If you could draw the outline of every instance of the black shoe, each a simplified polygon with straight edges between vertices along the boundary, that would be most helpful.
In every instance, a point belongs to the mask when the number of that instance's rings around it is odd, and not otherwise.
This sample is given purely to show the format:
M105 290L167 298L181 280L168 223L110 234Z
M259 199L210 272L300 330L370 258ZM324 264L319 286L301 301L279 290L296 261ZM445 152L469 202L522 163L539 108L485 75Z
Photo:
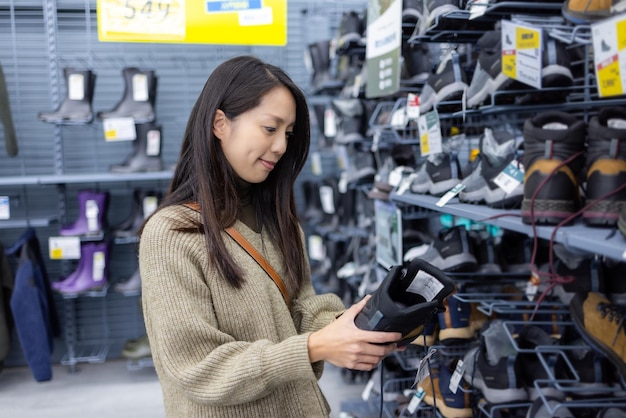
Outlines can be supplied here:
M110 166L110 171L116 173L125 173L148 172L161 171L163 168L163 163L161 157L161 127L157 126L153 123L145 123L143 124L136 124L136 138L133 142L133 149L130 155L120 164Z
M423 331L424 325L443 309L443 300L453 291L455 286L453 281L439 269L422 260L417 259L404 266L393 266L364 308L355 319L355 323L360 329L393 332L400 332L403 337L396 343L400 346L409 344L413 340Z
M430 111L435 107L440 111L452 111L461 110L462 106L461 100L468 87L465 72L460 64L460 58L456 52L452 52L450 56L442 62L436 72L429 76L420 94L420 115Z
M122 74L125 86L123 95L121 99L111 111L100 111L97 115L100 120L113 118L132 117L136 124L151 122L155 120L155 107L157 84L157 78L153 70L144 71L133 67L127 67L122 70Z
M480 160L471 173L462 182L466 187L459 193L459 201L467 203L486 204L490 207L507 209L519 207L523 198L523 180L511 190L505 190L493 181L500 175L510 163L517 167L519 158L516 136L507 131L496 131L486 128L480 139L479 147L480 151L479 156Z
M96 75L90 70L78 70L71 68L64 68L64 75L67 91L66 97L56 110L49 112L40 112L37 117L44 122L58 124L86 124L93 121L92 102L95 86Z
M608 107L600 110L599 114L591 118L588 129L586 163L587 168L586 183L586 204L596 202L583 212L583 221L590 226L614 226L618 221L620 210L626 206L626 161L626 129L618 127L618 123L626 124L626 109L618 107Z
M573 215L580 207L579 185L580 181L579 177L584 164L585 143L587 131L585 123L574 116L560 111L548 111L526 120L523 128L524 140L524 151L523 164L525 169L524 186L524 195L521 212L523 222L527 224L557 224Z
M448 153L432 154L428 156L426 160L420 167L417 172L416 176L412 182L410 188L413 193L424 194L426 193L435 196L441 196L461 182L462 178L462 172L456 152Z
M477 47L479 51L478 60L467 93L467 107L471 108L476 107L486 102L494 92L522 88L520 83L502 73L502 58L501 31L487 31L478 41ZM495 97L490 101L495 105Z

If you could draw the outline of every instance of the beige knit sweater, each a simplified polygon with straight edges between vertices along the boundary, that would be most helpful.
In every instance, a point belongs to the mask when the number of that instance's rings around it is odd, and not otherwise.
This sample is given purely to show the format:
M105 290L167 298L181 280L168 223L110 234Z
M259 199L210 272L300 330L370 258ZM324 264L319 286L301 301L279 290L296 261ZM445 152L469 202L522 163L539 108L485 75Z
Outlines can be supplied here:
M233 289L208 263L203 235L173 231L181 221L191 216L199 220L199 214L183 206L173 206L159 211L147 222L140 241L139 264L142 280L142 303L146 327L168 417L234 417L293 418L329 417L329 407L317 384L323 370L323 362L311 364L308 357L307 342L309 333L329 324L345 307L336 295L316 295L310 282L310 272L301 293L292 297L293 309L289 311L277 286L256 263L253 258L225 233L223 237L229 250L244 273L245 283L241 289ZM234 225L264 256L281 276L285 275L281 256L264 233L257 234L240 221Z

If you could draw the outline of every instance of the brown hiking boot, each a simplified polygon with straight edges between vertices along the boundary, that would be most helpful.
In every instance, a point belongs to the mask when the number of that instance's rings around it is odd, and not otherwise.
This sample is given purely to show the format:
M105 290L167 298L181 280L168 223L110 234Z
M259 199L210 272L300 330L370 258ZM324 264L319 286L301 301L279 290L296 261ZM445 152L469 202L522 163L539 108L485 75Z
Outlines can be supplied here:
M588 23L610 17L613 14L612 9L617 4L623 2L623 0L566 0L563 5L562 12L563 16L570 21L577 24L581 24Z
M604 355L613 363L621 377L626 379L626 308L613 304L600 293L590 292L585 295L580 293L573 298L570 305L570 312L574 325L583 338L590 346Z

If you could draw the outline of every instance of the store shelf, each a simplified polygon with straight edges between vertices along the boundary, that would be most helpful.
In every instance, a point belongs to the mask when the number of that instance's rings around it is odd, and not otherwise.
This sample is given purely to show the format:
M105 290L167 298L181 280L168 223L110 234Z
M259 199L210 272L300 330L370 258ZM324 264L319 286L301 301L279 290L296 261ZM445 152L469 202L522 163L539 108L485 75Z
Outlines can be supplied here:
M0 186L33 185L47 185L88 183L111 182L146 181L171 180L173 171L160 171L158 172L128 173L97 173L75 174L48 175L34 176L18 176L0 177Z
M484 206L460 203L456 197L442 207L436 206L439 198L432 196L407 193L401 195L393 193L389 196L392 201L416 205L424 208L465 218L478 222L486 223L533 236L533 228L529 225L522 223L519 210L502 210L494 209ZM585 226L579 221L575 221L573 225L559 227L554 235L554 240L565 245L569 248L606 256L616 260L626 260L626 239L613 228L593 228ZM536 233L539 238L550 240L555 229L551 226L536 226Z
M56 217L41 218L17 219L0 220L0 229L20 229L30 227L38 228L39 227L46 227L57 221Z

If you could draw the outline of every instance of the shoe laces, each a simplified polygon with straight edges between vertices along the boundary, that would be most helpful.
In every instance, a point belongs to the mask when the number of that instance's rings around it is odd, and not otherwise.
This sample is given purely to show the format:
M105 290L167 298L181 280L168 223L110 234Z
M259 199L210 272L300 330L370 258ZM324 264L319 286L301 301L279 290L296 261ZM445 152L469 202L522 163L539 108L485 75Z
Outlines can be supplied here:
M599 303L596 310L600 311L601 318L603 319L607 318L609 322L614 322L617 324L617 328L612 344L615 344L619 335L620 330L626 334L626 308L617 305L605 303Z

